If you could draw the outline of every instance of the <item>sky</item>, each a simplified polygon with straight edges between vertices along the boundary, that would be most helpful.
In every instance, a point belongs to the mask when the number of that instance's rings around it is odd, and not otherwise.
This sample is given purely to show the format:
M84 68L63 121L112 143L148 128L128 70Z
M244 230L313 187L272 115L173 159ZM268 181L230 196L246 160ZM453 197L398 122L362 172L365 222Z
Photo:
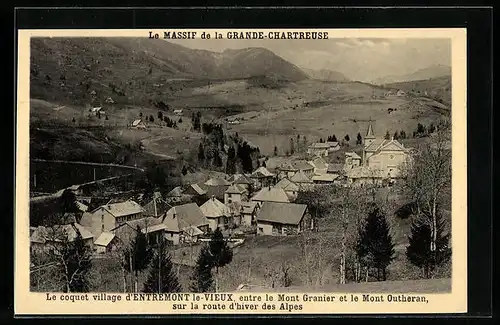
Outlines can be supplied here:
M449 39L383 38L337 38L325 40L248 40L216 39L206 40L199 39L185 40L168 40L172 42L191 48L220 52L226 49L238 49L252 47L264 47L301 68L312 69L327 69L340 72L350 79L369 82L390 75L404 75L432 65L444 65L451 66L451 43Z

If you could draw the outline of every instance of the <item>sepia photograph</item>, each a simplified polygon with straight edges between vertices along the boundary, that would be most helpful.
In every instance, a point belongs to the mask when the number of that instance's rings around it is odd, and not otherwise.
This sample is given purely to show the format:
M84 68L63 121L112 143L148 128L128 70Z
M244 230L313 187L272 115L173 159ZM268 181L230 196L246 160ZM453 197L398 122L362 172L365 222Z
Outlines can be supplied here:
M220 293L277 293L277 310L301 311L296 302L326 302L336 299L335 293L356 293L364 303L428 303L426 294L451 294L455 274L453 236L466 243L466 234L451 232L456 221L463 227L466 218L452 209L452 132L457 125L451 111L466 108L452 99L453 59L452 37L408 34L369 36L322 32L322 39L303 39L291 32L283 39L265 31L261 40L249 33L223 31L209 39L175 37L176 32L158 32L158 39L149 32L101 36L90 33L61 36L41 33L28 36L29 58L28 119L29 151L26 155L29 201L23 238L23 254L29 255L29 292L38 293L74 294L93 293L93 300L116 300L119 294L134 294L139 301L151 299L148 294ZM85 296L65 295L73 303ZM234 310L247 308L236 299Z

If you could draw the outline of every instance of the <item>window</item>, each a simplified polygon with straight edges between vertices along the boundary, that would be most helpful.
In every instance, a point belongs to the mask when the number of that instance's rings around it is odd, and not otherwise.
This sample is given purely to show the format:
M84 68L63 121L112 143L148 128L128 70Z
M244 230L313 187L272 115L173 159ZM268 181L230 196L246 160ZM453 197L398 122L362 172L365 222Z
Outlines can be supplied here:
M260 233L263 233L263 229L264 228L260 227L258 228Z
M394 159L394 155L392 153L389 157L391 160Z

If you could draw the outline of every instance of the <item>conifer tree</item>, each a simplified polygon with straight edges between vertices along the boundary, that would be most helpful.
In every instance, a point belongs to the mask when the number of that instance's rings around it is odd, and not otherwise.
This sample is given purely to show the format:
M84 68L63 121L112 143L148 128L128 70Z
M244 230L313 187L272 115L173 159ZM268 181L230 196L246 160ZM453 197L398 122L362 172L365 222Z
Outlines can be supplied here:
M217 283L217 279L219 268L224 266L228 264L232 261L233 255L232 249L228 245L221 231L218 227L211 235L209 246L209 250L212 261L212 266L215 267L216 278L215 281L215 290L217 291L218 288Z
M290 154L293 155L295 151L293 138L291 138L290 141Z
M204 150L202 143L199 144L198 155L198 161L201 163L203 163L205 159L205 155Z
M137 292L138 288L138 277L139 273L144 271L148 266L150 262L153 255L153 251L149 245L147 241L146 235L142 232L140 227L138 224L136 230L136 235L128 248L124 250L124 268L134 275L134 283L135 288L134 291Z
M350 138L348 134L346 134L344 138L345 141L348 142L350 141Z
M395 251L393 242L390 233L390 229L385 216L378 207L374 207L370 213L368 214L364 228L360 231L360 237L357 246L357 254L361 261L364 261L365 266L369 268L375 268L377 271L377 281L381 280L385 281L387 277L386 270L388 266L394 258Z
M438 212L437 216L436 239L436 248L433 252L431 249L432 236L431 227L431 216L426 216L424 220L414 219L411 228L411 233L409 237L409 244L406 249L406 256L410 263L422 269L424 278L431 278L436 267L449 261L451 257L451 250L448 246L449 240L449 234L444 234L444 221L440 212Z
M226 174L231 175L236 173L236 154L235 150L233 146L230 146L229 150L228 148L228 155L226 163Z
M333 134L332 137L332 142L338 142L338 141L335 134Z
M161 239L159 245L152 259L152 263L147 280L144 284L143 292L148 293L173 293L182 291L177 277L173 270L173 266L170 255L165 249L164 239Z
M278 154L278 150L277 146L274 146L274 156L277 156Z
M362 137L360 133L358 131L357 138L356 144L358 145L361 145L362 143Z
M388 140L390 139L390 134L388 130L387 130L385 135L385 139Z
M396 140L398 140L399 137L398 132L399 131L395 131L394 136L393 134L393 139Z
M193 273L191 277L190 291L196 293L209 292L213 290L213 282L212 273L213 261L208 246L203 246L200 251L196 263Z

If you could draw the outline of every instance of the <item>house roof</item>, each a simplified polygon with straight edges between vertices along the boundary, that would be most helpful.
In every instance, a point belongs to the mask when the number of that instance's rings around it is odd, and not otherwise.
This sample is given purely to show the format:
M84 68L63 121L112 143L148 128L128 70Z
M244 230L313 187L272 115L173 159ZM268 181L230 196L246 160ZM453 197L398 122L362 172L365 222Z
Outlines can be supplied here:
M188 227L193 226L197 227L199 226L208 225L209 223L208 219L204 216L200 208L194 203L189 203L187 204L175 206L168 210L163 221L163 222L167 227L168 230L173 230L177 229L182 231ZM169 228L173 225L175 225L176 220L168 220L170 219L177 219L177 227Z
M327 140L326 145L327 143L330 148L339 146L339 142L335 141L328 141Z
M316 149L328 149L329 147L330 146L326 143L314 143L310 145L309 148Z
M93 109L92 107L92 112L97 112L101 110L103 108L101 107L94 107Z
M360 166L362 167L357 167L347 170L346 175L349 178L355 179L360 178L383 178L387 176L383 172L383 171L376 169L371 169L364 166Z
M163 229L163 228L164 227L159 225L163 223L162 222L160 218L150 217L144 217L144 218L128 221L125 223L133 229L136 229L138 225L140 227L142 232L144 233L148 233Z
M203 195L207 193L206 189L202 188L203 184L191 184L185 192L193 191L196 195Z
M151 216L158 217L164 214L171 206L167 203L160 197L155 197L148 202L148 203L143 206L145 214Z
M224 194L228 188L230 186L228 185L224 185L212 186L203 184L199 184L200 187L205 190L205 195L208 197L214 197L219 199L222 200L224 199Z
M311 179L302 171L304 170L300 170L294 174L289 180L295 183L311 183Z
M272 177L275 175L270 172L264 167L262 166L258 168L251 174L251 177L256 178Z
M361 159L361 157L357 154L354 152L346 152L345 155L354 159Z
M200 209L205 217L210 218L215 218L223 216L226 216L230 214L230 211L228 207L224 204L215 198L209 198L204 204L200 206Z
M205 185L212 186L229 186L230 184L229 182L222 178L218 178L214 177L215 178L211 178L204 183Z
M142 120L140 119L136 120L134 120L132 124L134 126L136 126L140 124L141 122L142 124Z
M285 192L282 188L272 187L264 187L252 197L251 201L259 201L280 202L289 202L289 199Z
M330 163L329 165L328 163L327 173L337 173L343 171L344 167L344 164L340 163Z
M77 207L80 211L85 212L88 210L88 206L85 204L81 202L77 201L76 200L76 205Z
M301 159L296 160L288 161L279 166L278 169L285 171L293 171L304 170L308 170L315 169L313 168L315 167L305 160Z
M264 202L256 217L257 221L264 221L276 223L295 225L299 224L303 217L307 209L307 205L303 204L288 203L268 202Z
M226 205L228 208L231 215L240 215L240 214L243 210L243 206L241 202L236 201L232 201L234 202L231 202Z
M178 197L183 195L184 190L181 186L177 186L169 192L168 192L166 196L169 197Z
M324 159L320 157L318 157L308 162L312 165L313 165L314 168L319 169L326 169L328 165Z
M144 209L137 203L136 202L131 200L126 200L128 201L118 203L114 203L103 205L97 208L96 210L100 208L103 208L115 217L127 216L128 215L139 213L143 213Z
M241 202L242 212L242 213L246 214L250 214L253 213L257 205L257 202L253 201L249 201L245 202Z
M51 227L38 226L33 232L30 237L30 241L43 244L47 241L53 241L57 242L61 240L60 236L65 233L69 242L74 241L76 238L78 233L85 239L93 238L93 234L83 226L75 222L70 224L58 225Z
M242 194L246 192L246 189L242 187L243 186L237 184L233 184L227 188L226 193L233 194Z
M100 236L95 240L94 245L103 246L107 247L115 237L115 234L110 232L102 232Z
M320 175L314 175L312 178L313 181L317 181L332 182L337 178L338 178L338 175L332 174L324 174Z
M385 139L381 138L374 138L374 141L372 142L367 146L365 148L366 151L376 151L382 146L385 141Z
M287 178L282 178L274 187L281 188L286 191L297 191L299 190L299 186Z
M238 174L233 176L233 184L246 184L250 185L254 183L243 174Z
M189 226L182 231L190 236L198 236L203 234L203 232L197 227L193 226Z

